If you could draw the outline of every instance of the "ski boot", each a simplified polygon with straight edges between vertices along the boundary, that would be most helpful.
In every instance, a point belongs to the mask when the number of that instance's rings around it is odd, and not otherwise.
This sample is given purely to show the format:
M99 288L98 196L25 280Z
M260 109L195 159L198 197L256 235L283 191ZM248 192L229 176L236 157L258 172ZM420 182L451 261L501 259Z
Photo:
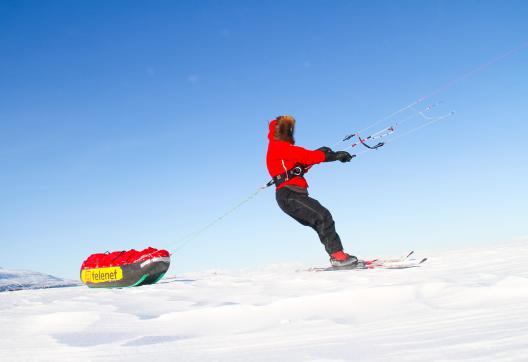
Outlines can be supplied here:
M335 268L351 269L355 268L358 264L358 260L357 257L345 253L341 250L342 251L335 252L330 255L330 264Z

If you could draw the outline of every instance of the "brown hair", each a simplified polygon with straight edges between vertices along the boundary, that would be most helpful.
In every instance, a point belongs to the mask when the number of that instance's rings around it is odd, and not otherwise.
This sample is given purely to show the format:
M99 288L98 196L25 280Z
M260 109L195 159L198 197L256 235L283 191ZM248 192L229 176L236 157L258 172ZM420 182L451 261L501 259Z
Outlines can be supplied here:
M277 140L285 141L295 145L294 135L295 123L296 122L293 116L289 115L282 115L275 118L277 122L275 127L275 131L274 138Z

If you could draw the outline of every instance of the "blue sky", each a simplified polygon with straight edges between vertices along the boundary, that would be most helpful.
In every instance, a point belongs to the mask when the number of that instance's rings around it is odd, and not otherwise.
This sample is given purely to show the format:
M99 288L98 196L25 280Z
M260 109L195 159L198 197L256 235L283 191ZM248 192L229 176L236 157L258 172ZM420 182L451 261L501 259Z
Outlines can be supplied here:
M528 4L523 1L267 1L75 1L1 1L0 6L0 266L36 270L76 279L82 260L92 252L152 246L173 249L182 238L217 218L269 179L265 165L268 120L280 114L293 114L297 119L297 144L310 148L336 144L339 139L412 102L483 63L528 42ZM307 176L311 194L331 210L346 250L361 257L498 242L528 235L526 216L528 173L527 131L528 48L524 48L429 98L423 105L443 101L431 115L456 111L455 115L373 152L365 153L348 164L326 164L315 166ZM268 189L173 255L172 273L213 268L237 268L289 261L325 265L328 259L314 232L295 223L277 208L273 189ZM394 137L425 122L416 116L397 129ZM381 123L380 129L414 113L407 112Z

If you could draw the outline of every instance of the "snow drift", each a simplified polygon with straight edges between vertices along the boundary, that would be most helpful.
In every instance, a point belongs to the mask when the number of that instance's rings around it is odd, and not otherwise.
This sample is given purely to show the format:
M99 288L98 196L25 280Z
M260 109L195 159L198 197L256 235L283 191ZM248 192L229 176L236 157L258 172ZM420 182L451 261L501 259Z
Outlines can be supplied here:
M32 289L51 288L73 286L81 284L75 281L67 280L37 272L22 270L7 270L0 267L0 292L7 291L14 291L24 289Z
M161 361L450 361L527 361L528 354L528 241L515 244L441 252L427 253L429 260L422 267L399 270L378 269L353 271L307 272L307 266L278 265L259 270L247 270L236 272L216 271L182 274L164 279L155 285L124 289L104 289L72 288L22 291L0 294L0 361L38 360L53 361L104 361L121 360L142 361L154 358Z

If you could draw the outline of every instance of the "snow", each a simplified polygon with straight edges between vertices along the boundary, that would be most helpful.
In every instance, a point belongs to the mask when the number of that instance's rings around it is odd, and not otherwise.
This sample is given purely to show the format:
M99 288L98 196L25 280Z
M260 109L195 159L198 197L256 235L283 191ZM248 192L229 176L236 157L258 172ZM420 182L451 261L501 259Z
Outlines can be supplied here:
M50 288L72 286L81 284L79 282L63 279L53 276L31 271L21 270L8 270L0 267L0 292L7 291L12 291L24 289L33 289Z
M182 274L166 278L156 285L134 288L98 290L85 287L31 290L0 293L0 361L145 361L311 361L528 361L528 241L512 244L427 253L428 261L419 268L399 270L371 270L320 272L309 272L306 265L276 265L258 270L225 271L221 270Z

